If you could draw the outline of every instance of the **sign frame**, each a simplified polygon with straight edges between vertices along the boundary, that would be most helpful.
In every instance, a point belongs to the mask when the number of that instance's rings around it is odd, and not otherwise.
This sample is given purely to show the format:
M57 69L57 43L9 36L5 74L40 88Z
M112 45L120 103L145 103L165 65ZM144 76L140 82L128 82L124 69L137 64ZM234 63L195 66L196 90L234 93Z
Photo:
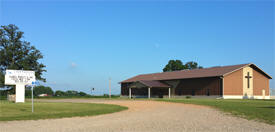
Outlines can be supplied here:
M29 85L36 81L35 72L36 71L24 70L12 70L8 69L6 70L5 79L5 85L19 85L17 84L25 85Z
M26 85L30 85L34 82L36 82L35 71L25 70L18 70L6 69L5 78L5 85L16 85L15 91L16 97L15 101L16 103L20 102L24 103L25 101L25 87Z

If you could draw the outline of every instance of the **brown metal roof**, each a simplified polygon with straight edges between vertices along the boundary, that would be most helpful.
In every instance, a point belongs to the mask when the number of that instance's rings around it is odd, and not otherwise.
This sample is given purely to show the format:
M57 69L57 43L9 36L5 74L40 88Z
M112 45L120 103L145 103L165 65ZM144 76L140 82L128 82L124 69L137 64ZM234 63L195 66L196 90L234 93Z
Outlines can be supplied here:
M137 81L139 82L145 85L146 86L151 87L154 88L152 87L165 88L169 88L170 86L160 82L161 81L149 80L139 80L141 81Z
M250 65L248 66L252 65L252 67L257 67L253 64L239 64L241 65L223 66L216 67L201 69L187 70L175 71L171 72L167 72L148 74L144 74L133 77L123 81L121 83L133 82L143 80L167 80L182 79L195 78L212 77L216 77L223 76L240 69L244 67ZM263 70L259 69L264 75L271 79L271 76L270 76L262 71Z

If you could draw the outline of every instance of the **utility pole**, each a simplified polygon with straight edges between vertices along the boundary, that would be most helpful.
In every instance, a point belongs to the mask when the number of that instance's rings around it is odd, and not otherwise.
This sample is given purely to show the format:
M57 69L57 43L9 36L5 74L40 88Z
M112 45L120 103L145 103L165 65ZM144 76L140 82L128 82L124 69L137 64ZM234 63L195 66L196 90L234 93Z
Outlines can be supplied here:
M111 98L111 78L109 78L109 98Z

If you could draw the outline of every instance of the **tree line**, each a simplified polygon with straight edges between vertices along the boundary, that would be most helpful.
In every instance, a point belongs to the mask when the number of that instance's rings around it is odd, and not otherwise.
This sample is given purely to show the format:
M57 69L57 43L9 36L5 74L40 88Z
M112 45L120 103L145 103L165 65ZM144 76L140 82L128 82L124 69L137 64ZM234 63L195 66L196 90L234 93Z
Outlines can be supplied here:
M63 90L58 90L54 92L51 87L45 86L39 85L41 86L38 86L34 87L33 92L34 92L34 96L38 96L42 94L47 94L49 96L56 96L60 97L67 96L85 96L89 95L84 92L80 91L80 92L73 90L61 91ZM31 87L27 87L25 91L25 95L27 96L31 96Z

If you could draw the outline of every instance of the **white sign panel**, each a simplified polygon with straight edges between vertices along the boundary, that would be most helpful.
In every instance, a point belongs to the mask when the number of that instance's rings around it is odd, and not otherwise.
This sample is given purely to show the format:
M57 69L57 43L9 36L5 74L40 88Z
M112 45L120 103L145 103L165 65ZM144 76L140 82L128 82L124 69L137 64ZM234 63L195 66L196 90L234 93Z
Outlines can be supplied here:
M35 73L34 71L18 70L6 70L5 79L5 84L8 85L16 85L21 84L26 85L30 85L37 80L35 78Z

